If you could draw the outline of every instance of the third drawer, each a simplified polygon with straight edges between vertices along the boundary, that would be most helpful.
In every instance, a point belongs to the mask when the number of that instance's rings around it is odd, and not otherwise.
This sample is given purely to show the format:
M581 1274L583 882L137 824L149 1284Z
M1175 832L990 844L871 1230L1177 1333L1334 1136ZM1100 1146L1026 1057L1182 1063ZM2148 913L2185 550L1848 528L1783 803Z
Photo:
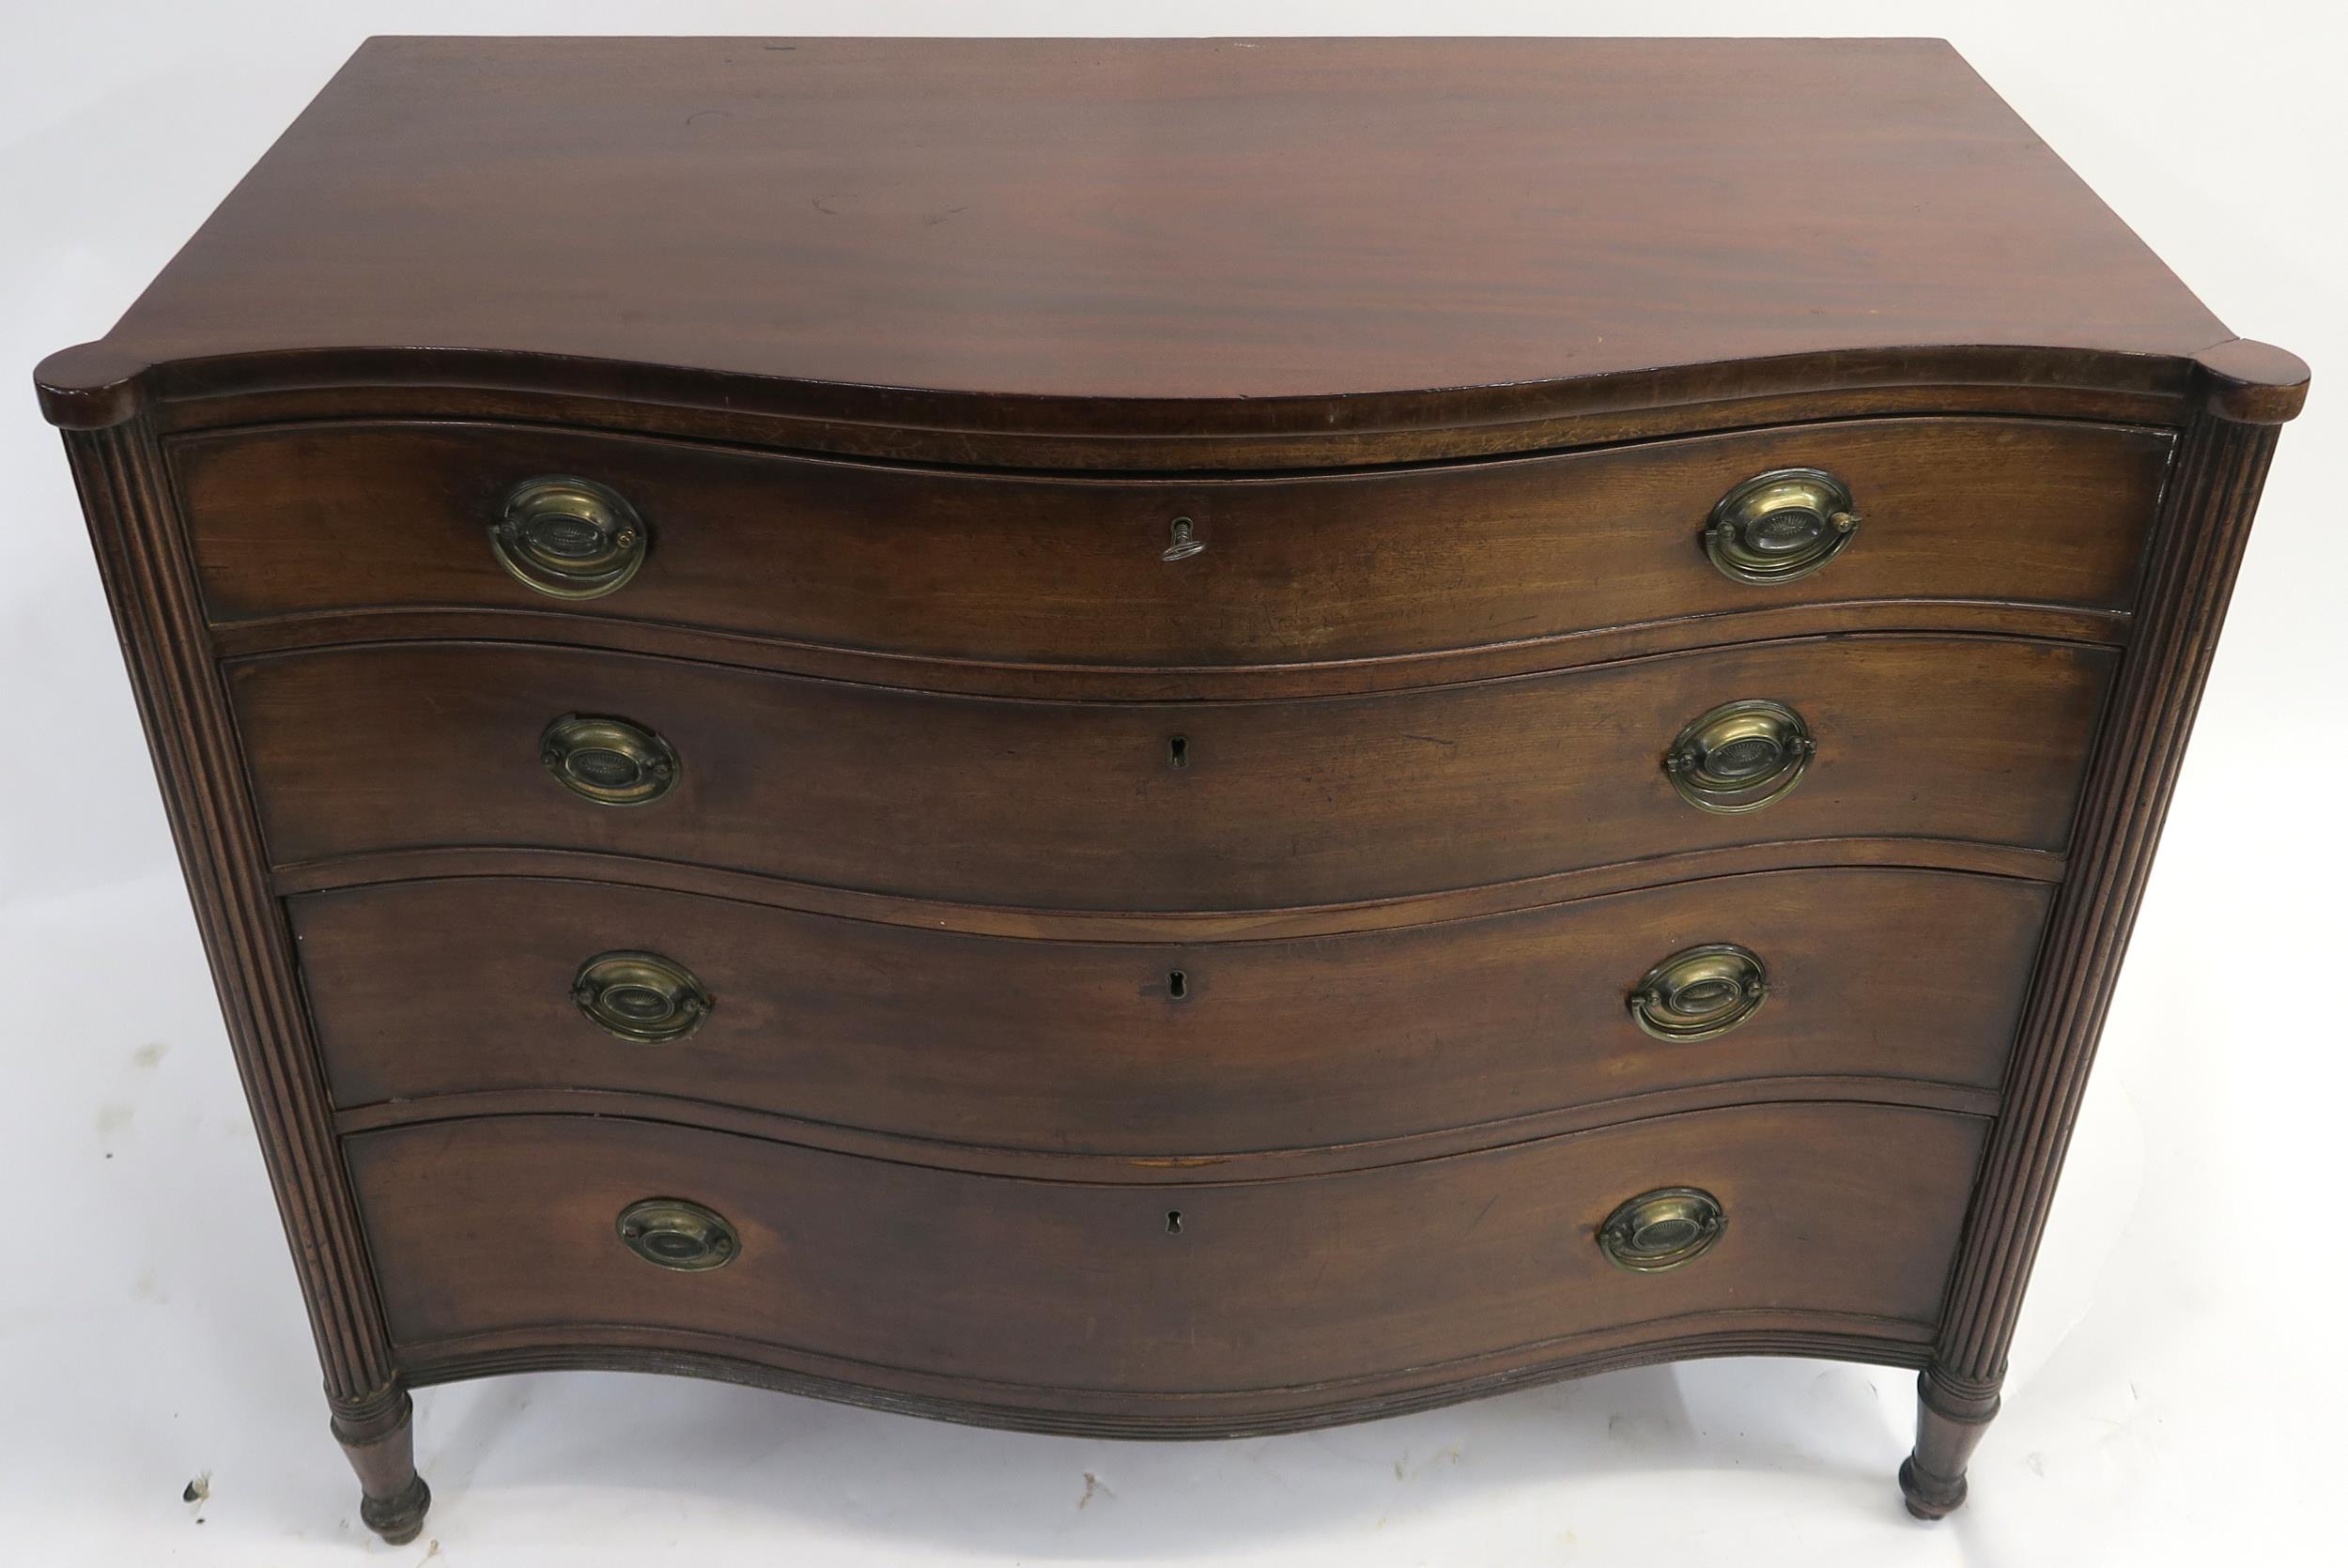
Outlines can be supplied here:
M1803 1091L1896 1098L1997 1087L2052 888L2020 880L1906 869L1826 868L1735 875L1399 930L1197 945L1041 940L965 934L807 914L678 892L549 879L452 878L303 895L288 901L332 1091L340 1105L583 1088L706 1101L882 1133L1041 1151L1148 1157L1337 1145L1442 1131L1658 1093L1740 1085L1729 1098ZM1758 993L1741 1002L1720 988L1748 976Z

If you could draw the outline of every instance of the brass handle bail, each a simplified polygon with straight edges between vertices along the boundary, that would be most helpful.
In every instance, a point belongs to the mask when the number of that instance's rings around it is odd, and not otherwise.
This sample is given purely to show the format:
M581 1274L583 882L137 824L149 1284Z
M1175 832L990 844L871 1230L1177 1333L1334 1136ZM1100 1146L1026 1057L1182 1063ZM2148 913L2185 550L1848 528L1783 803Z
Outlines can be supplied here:
M648 729L623 718L572 714L557 716L541 733L538 750L541 762L564 787L585 799L607 806L641 806L657 800L673 789L681 773L681 761L671 744Z
M1751 585L1795 581L1819 570L1848 546L1862 520L1846 484L1823 469L1791 468L1758 474L1736 485L1716 504L1701 538L1707 556L1722 575Z
M516 578L540 593L558 598L591 599L612 592L632 579L645 560L650 532L631 504L616 491L594 481L568 475L544 475L521 482L508 492L488 533L495 559Z
M1769 996L1769 981L1763 961L1750 950L1733 944L1709 944L1686 948L1662 960L1645 975L1628 997L1629 1011L1640 1029L1654 1038L1674 1042L1700 1041L1725 1034L1752 1017Z
M623 950L600 954L582 964L573 982L570 997L584 1016L606 1032L623 1039L646 1044L669 1043L690 1035L710 1015L716 1001L690 970L674 961L651 951Z
M1598 1242L1609 1259L1618 1267L1636 1272L1659 1272L1681 1267L1701 1256L1718 1242L1727 1222L1721 1201L1702 1189L1680 1187L1652 1190L1618 1206L1598 1230Z
M1714 708L1685 726L1664 754L1661 767L1682 798L1703 809L1727 815L1755 810L1784 797L1802 779L1819 750L1801 715L1786 704L1766 699L1744 699Z
M621 1240L638 1256L660 1268L677 1271L703 1271L723 1267L739 1254L740 1245L736 1232L723 1217L703 1206L683 1199L651 1198L629 1205L618 1215L614 1226Z

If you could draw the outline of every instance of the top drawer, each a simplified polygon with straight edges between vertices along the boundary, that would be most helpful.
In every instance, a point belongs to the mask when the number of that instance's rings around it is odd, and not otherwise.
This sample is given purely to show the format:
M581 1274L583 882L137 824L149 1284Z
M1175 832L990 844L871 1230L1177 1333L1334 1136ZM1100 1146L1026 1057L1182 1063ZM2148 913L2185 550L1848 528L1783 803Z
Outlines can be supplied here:
M287 426L178 438L169 449L215 623L305 612L458 607L622 618L882 653L974 661L1135 667L1224 667L1370 658L1522 641L1611 626L1825 601L1967 599L2119 609L2128 605L2170 437L2155 429L1999 419L1897 419L1829 423L1469 465L1274 479L1064 479L898 469L550 428L424 423ZM502 567L490 535L519 483L554 474L589 480L623 499L641 526L641 566L616 590L584 599L539 591ZM1714 564L1702 537L1717 503L1748 478L1791 468L1823 470L1846 484L1863 522L1822 569L1793 580L1740 581ZM547 496L523 518L561 580L563 550L595 550L596 540ZM1778 531L1800 560L1803 518Z

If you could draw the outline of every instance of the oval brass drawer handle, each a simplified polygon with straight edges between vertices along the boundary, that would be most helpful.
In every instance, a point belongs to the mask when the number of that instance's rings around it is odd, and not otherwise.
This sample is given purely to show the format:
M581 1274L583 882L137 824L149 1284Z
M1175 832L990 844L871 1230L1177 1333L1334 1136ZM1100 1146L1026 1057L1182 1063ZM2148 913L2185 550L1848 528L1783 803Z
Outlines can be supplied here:
M720 1268L739 1254L739 1239L726 1219L703 1206L681 1199L651 1198L629 1205L618 1216L615 1226L623 1242L637 1255L659 1267L679 1271L702 1271Z
M1850 544L1861 520L1846 484L1831 473L1816 469L1794 468L1763 472L1738 484L1717 502L1702 538L1711 562L1723 576L1744 583L1764 584L1797 580L1819 570Z
M668 742L649 730L622 718L569 714L551 720L540 736L540 761L566 789L591 801L609 806L639 806L659 799L674 787L681 771L681 761Z
M627 500L610 487L574 475L544 475L523 481L509 491L488 532L493 554L511 575L536 592L559 598L588 599L612 592L633 578L646 557L649 530Z
M1649 970L1628 998L1629 1010L1641 1030L1657 1038L1676 1042L1699 1041L1723 1035L1748 1020L1766 1000L1769 988L1765 966L1753 952L1734 944L1710 944L1686 948L1668 957Z
M1758 809L1781 798L1800 782L1817 748L1802 717L1790 707L1771 700L1749 699L1723 704L1701 715L1681 730L1661 764L1680 796L1707 811L1730 814Z
M1660 1272L1683 1266L1702 1255L1717 1242L1727 1222L1722 1205L1713 1195L1696 1188L1669 1188L1650 1191L1618 1206L1599 1228L1598 1241L1609 1259L1618 1267L1637 1272Z
M664 956L646 951L624 950L604 953L587 961L578 972L570 995L581 1012L600 1028L621 1039L656 1045L680 1039L692 1033L714 1008L715 1000L689 969Z

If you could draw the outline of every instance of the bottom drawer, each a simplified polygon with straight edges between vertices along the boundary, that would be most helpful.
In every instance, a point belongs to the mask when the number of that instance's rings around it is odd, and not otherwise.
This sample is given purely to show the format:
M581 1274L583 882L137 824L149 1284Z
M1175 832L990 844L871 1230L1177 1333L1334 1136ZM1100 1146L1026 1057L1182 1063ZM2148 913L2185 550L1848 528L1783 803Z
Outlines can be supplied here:
M1936 1323L1987 1122L1946 1113L1884 1106L1772 1103L1672 1115L1475 1154L1309 1177L1228 1184L1121 1185L1033 1180L893 1163L660 1123L566 1115L486 1117L372 1130L345 1140L394 1339L408 1368L601 1345L707 1352L861 1384L1033 1408L1107 1408L1145 1416L1173 1396L1251 1393L1258 1408L1332 1403L1331 1384L1437 1385L1555 1359L1562 1342L1612 1330L1662 1342L1703 1330L1923 1341ZM1665 1271L1635 1272L1608 1259L1598 1232L1625 1199L1664 1187L1698 1189L1718 1200L1726 1221L1707 1252ZM688 1200L721 1216L736 1237L722 1266L687 1272L641 1258L618 1234L621 1211L650 1198Z

